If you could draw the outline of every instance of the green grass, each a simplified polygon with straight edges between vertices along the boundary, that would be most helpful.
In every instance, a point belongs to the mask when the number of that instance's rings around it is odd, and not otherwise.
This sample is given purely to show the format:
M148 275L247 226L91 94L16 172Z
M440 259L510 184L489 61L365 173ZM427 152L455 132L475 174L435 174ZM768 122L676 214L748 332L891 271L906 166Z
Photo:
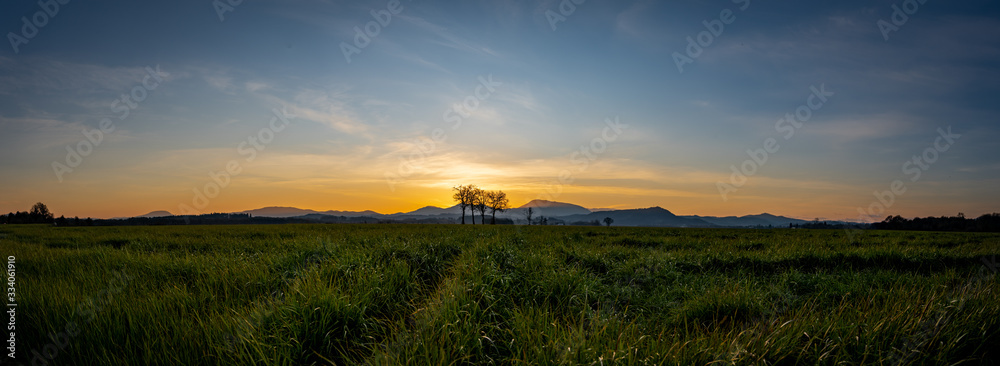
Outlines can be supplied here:
M878 364L890 365L995 364L1000 357L1000 283L990 262L1000 251L1000 234L905 232L869 232L849 240L843 231L799 230L753 230L425 225L320 225L113 227L64 228L0 225L0 256L17 256L18 362L30 364L33 352L57 351L48 364L429 364L654 364L711 365Z

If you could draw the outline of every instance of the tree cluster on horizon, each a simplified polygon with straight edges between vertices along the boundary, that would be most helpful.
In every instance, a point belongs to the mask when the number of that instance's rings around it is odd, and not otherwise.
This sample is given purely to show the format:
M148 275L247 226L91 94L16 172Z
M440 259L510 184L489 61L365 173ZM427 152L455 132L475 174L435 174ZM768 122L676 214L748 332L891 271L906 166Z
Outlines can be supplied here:
M485 218L486 210L491 210L491 224L496 224L496 213L505 211L511 208L506 193L500 190L492 191L484 190L472 184L468 185L460 185L453 188L454 193L452 198L457 202L462 212L461 224L465 224L465 210L471 208L471 214L472 224L475 225L475 214L478 210L480 214L480 223L485 225Z
M1000 213L985 214L975 219L966 218L964 214L960 213L956 216L950 217L945 216L907 219L897 215L887 217L881 222L871 224L873 228L883 230L939 231L991 232L1000 232Z
M7 215L0 215L0 222L7 224L23 224L46 223L50 224L54 222L54 215L49 210L45 204L38 202L31 207L30 211L20 211L8 213Z
M57 218L50 211L46 205L41 202L36 202L29 211L23 211L11 212L5 215L0 215L0 224L54 224L57 226L93 226L94 220L88 217L84 219L77 217L71 218L67 218L63 215Z

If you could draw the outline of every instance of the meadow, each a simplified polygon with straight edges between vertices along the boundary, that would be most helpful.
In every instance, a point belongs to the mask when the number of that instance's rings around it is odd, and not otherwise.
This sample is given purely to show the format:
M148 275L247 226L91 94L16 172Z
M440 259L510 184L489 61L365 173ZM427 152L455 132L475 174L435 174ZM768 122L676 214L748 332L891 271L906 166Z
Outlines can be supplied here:
M1000 234L870 231L851 238L837 230L789 230L365 224L101 227L0 226L0 256L16 256L17 360L4 359L7 364L63 365L338 364L469 364L780 365L845 364L919 365L996 364L1000 358L1000 286L995 258L1000 252Z

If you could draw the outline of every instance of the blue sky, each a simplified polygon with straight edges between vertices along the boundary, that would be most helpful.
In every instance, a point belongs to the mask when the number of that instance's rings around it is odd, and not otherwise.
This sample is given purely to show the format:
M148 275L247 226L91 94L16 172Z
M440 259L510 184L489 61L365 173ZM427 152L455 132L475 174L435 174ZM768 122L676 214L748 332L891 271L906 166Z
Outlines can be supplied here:
M873 217L978 214L997 211L1000 181L998 113L1000 90L1000 19L997 6L983 0L957 3L928 0L885 39L878 20L892 21L895 2L621 1L494 1L438 2L404 1L369 44L347 62L340 44L354 44L355 30L375 20L371 11L387 13L388 1L243 1L219 17L212 1L67 2L15 52L10 35L22 35L23 19L43 10L37 2L4 3L0 25L7 41L0 49L0 175L7 188L0 198L0 211L25 210L40 200L58 214L101 217L136 215L155 210L239 211L273 204L318 209L408 211L427 205L450 206L449 186L468 183L508 191L515 206L539 197L589 206L620 208L661 206L679 214L740 215L767 212L805 218L858 219L858 207L868 209L896 179L905 183L906 191L871 211ZM731 184L731 166L739 166L770 137L781 145L745 182L723 198L719 183ZM788 140L776 130L775 122L805 104L813 86L833 93ZM71 172L56 173L52 162L66 164L67 146L74 150L106 117L116 126ZM960 137L914 180L901 167L915 155L921 155L949 125ZM678 70L675 58L727 8L734 16L691 63ZM111 102L141 87L148 68L160 67L164 79L123 120ZM268 128L276 108L295 116L249 159L247 139ZM627 126L612 140L601 137L608 118ZM455 107L469 100L477 106L454 128ZM221 189L206 188L231 161L241 169L218 181ZM475 96L482 79L494 80L495 90L482 98ZM548 17L575 5L553 29ZM438 127L447 138L428 147Z

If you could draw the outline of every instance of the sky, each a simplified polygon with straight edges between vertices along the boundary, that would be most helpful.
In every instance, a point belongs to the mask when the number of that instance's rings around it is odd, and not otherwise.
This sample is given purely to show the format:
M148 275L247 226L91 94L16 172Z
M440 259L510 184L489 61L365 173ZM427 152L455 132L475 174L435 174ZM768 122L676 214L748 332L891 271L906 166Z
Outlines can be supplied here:
M452 204L451 187L466 184L506 191L514 207L539 198L592 208L638 208L660 206L675 213L722 216L767 213L807 219L880 220L886 216L980 215L1000 211L1000 7L989 1L857 1L811 2L741 0L729 1L318 1L307 0L91 1L4 1L0 19L0 114L0 212L25 211L40 201L58 215L102 218L140 215L157 209L179 214L239 211L270 206L391 213Z

